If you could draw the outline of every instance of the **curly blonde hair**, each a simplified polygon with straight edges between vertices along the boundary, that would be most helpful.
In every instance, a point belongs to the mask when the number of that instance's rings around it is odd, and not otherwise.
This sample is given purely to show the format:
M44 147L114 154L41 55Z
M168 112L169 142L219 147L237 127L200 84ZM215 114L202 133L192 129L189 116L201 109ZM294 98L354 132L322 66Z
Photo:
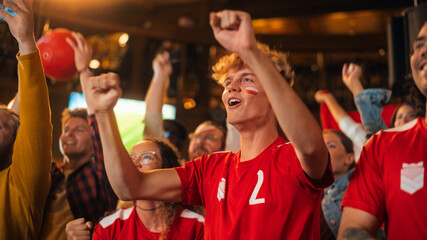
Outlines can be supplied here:
M229 53L224 56L220 58L216 64L212 68L213 72L212 77L217 83L222 85L230 70L234 68L241 68L246 67L245 62L235 53ZM292 69L288 62L287 58L287 54L271 49L268 45L258 42L257 47L271 60L273 64L276 68L285 78L291 82L293 79L293 74Z

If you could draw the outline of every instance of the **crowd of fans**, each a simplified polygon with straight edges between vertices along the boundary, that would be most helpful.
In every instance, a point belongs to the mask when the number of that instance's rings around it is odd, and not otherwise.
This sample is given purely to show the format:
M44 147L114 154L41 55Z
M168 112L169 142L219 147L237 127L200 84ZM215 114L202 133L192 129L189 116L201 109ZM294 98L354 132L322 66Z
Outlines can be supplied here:
M18 62L19 91L9 107L0 106L0 193L3 197L0 203L0 239L337 239L427 239L427 228L424 220L427 216L423 201L427 199L424 174L427 151L427 128L425 108L427 89L427 23L422 27L414 44L411 59L414 99L399 105L388 127L381 116L382 105L390 100L391 92L385 89L364 89L361 83L362 69L355 63L345 64L342 71L343 82L352 93L362 120L360 124L351 119L331 93L320 90L313 96L319 104L326 104L341 130L322 130L309 110L287 82L295 76L284 54L256 41L249 13L227 9L209 15L214 38L229 52L212 67L212 78L225 88L221 99L227 112L227 122L237 130L232 136L226 127L211 121L202 122L191 135L188 150L183 148L188 132L178 121L163 121L161 113L165 91L172 68L169 52L160 52L153 61L154 75L146 96L146 113L143 139L127 152L121 140L113 108L122 94L119 76L113 73L94 76L88 69L92 51L82 35L75 32L67 41L74 50L76 67L88 109L63 110L62 133L59 139L63 164L52 163L50 112L47 85L34 36L32 0L5 1L4 5L18 14L15 18L2 9L0 13L19 45ZM230 151L226 144L232 140L240 151ZM286 136L286 140L279 135L279 127Z

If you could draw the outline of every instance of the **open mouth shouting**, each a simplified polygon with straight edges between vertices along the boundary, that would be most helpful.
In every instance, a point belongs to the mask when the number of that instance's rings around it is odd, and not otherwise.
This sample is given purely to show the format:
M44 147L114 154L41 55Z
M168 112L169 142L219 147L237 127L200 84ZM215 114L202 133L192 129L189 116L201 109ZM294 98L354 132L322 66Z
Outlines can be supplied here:
M230 107L234 107L240 104L241 102L241 100L236 98L229 98L228 102L228 106Z

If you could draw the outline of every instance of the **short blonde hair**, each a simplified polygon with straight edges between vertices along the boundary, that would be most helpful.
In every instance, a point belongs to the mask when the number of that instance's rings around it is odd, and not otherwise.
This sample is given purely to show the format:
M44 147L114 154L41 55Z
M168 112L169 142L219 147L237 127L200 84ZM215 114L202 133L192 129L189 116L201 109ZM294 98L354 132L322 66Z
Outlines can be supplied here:
M235 53L229 53L224 56L220 58L218 62L212 67L213 72L212 77L218 83L222 85L230 70L234 68L242 68L247 66L242 59ZM258 42L257 47L271 60L273 64L276 68L287 80L292 81L293 79L293 73L291 67L288 62L286 53L281 52L271 49L268 45Z

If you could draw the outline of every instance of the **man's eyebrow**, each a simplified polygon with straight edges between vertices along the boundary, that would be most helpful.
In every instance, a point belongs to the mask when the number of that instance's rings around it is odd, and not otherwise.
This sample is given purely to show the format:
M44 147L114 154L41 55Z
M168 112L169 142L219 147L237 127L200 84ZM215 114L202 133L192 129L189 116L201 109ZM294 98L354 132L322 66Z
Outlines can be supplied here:
M425 36L420 36L422 37L418 37L418 38L413 41L415 42L423 41L427 38Z
M255 74L251 73L243 73L239 76L242 77L251 76L255 76Z
M248 76L255 76L255 74L251 73L244 72L244 73L239 74L239 78L242 78ZM228 75L224 80L224 82L231 79L232 78Z

